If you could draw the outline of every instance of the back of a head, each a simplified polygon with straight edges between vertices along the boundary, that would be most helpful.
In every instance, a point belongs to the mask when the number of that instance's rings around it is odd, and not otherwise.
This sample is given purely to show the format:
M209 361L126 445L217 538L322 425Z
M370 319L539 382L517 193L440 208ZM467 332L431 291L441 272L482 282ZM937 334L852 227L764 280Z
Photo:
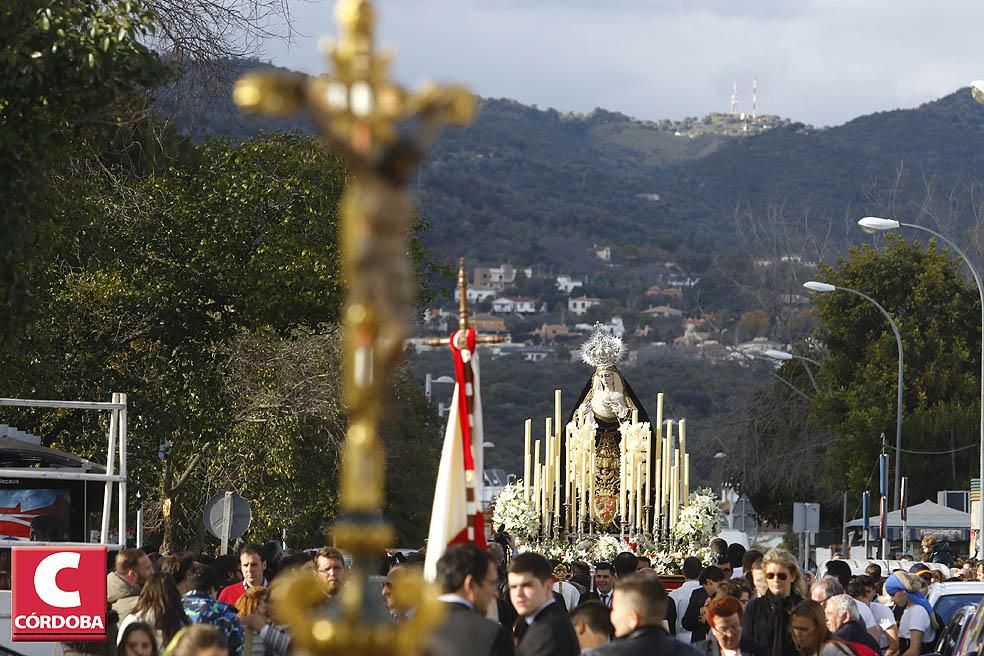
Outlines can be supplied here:
M747 550L743 556L741 564L744 572L746 573L751 571L757 563L763 560L764 556L759 550Z
M615 587L615 592L620 604L626 604L637 612L645 625L657 624L665 619L666 605L668 596L665 588L658 577L636 574L617 579Z
M227 645L221 631L210 624L196 623L185 627L175 638L168 652L169 656L198 656L202 651L213 648L217 648L227 653Z
M636 571L638 564L638 559L632 552L620 552L612 562L617 577L621 578L632 574Z
M882 569L880 565L875 563L870 563L865 569L865 574L871 577L877 581L882 578Z
M573 625L582 622L593 632L602 635L611 635L613 631L610 616L610 609L598 600L589 600L575 607L570 613L570 619Z
M552 577L552 569L548 560L543 556L537 553L531 552L526 552L517 555L512 560L509 567L508 572L516 574L531 574L537 579L541 581L546 581Z
M851 579L845 589L845 593L855 598L861 598L866 596L869 589L873 589L876 585L872 577L865 575L859 575Z
M158 569L162 573L171 575L176 584L180 585L185 581L188 571L194 562L194 558L192 552L185 552L178 554L174 554L163 557L159 562Z
M712 552L718 555L725 556L727 555L729 546L726 540L722 538L715 538L710 541L709 546Z
M744 578L737 578L735 579L727 580L717 583L715 597L729 596L739 600L743 594L748 594L750 599L752 593L751 588Z
M825 593L824 596L828 598L838 595L844 594L844 588L838 579L832 576L825 576L817 580L816 579L810 587L811 591L816 590L821 590Z
M137 569L139 560L145 555L141 549L131 548L127 548L118 552L115 559L114 568L117 574L123 575L130 571Z
M744 546L738 543L733 543L728 546L727 554L728 560L734 569L742 566L744 557L746 553L746 550Z
M689 556L684 560L682 568L685 578L689 580L697 579L703 569L703 564L699 558L693 556Z
M846 586L850 580L852 575L852 571L850 565L846 562L842 560L829 560L826 565L826 574L834 577L838 579L842 586Z
M464 587L466 578L470 575L477 584L483 583L488 576L489 568L493 563L492 559L488 552L484 551L475 545L470 543L451 546L445 552L438 561L436 567L436 582L445 594L452 593L459 591Z
M708 566L702 570L698 577L698 581L700 585L704 585L707 581L718 582L724 581L724 574L717 566Z
M190 567L186 575L185 582L188 590L196 590L210 593L218 587L218 577L214 569L210 566L195 561Z

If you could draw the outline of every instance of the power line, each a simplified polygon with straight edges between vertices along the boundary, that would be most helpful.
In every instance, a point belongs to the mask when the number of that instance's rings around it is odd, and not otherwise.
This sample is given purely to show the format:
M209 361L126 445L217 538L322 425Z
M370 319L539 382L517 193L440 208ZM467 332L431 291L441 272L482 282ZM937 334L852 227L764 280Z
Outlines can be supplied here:
M978 448L979 444L973 444L951 450L935 451L922 451L902 449L898 449L899 452L920 455L943 455L950 454L974 448ZM888 449L896 450L894 446L890 445L886 445Z

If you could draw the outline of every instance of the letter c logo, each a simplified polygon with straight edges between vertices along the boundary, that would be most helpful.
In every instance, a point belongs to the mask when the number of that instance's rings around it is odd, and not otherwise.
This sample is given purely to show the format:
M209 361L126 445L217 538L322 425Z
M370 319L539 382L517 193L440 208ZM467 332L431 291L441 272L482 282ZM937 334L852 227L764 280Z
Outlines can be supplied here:
M82 605L78 590L72 591L63 590L57 585L56 576L62 569L78 569L81 555L77 552L58 552L48 556L40 562L35 572L34 581L36 593L44 603L50 606L60 608L74 608Z

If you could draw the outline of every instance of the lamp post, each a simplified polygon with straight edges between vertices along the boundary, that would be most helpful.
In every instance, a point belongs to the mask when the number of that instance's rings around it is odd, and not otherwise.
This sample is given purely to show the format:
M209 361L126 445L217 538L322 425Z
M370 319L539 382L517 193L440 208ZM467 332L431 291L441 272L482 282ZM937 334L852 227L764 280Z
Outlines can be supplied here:
M819 367L820 363L816 360L784 351L773 349L764 350L764 355L770 358L784 362L794 359L799 360L804 363L803 367L808 376L815 391L819 392L820 390L815 378L806 363L810 363Z
M896 421L896 453L893 496L894 494L894 505L898 508L900 481L900 461L902 437L903 380L904 358L902 340L896 324L890 314L876 301L871 297L857 290L815 281L804 283L804 287L811 291L819 293L830 293L836 291L843 291L851 293L864 299L873 304L888 321L897 342L898 352L897 404Z
M871 234L884 231L911 228L927 232L945 243L961 257L967 265L977 286L981 302L981 320L982 334L981 357L980 448L979 459L979 479L984 485L984 286L979 272L968 257L952 240L929 228L915 224L903 223L896 220L876 217L865 217L858 221L863 230ZM978 507L978 538L976 542L976 549L979 559L984 558L984 540L981 539L984 534L984 491L980 491ZM984 81L977 81L971 84L974 99L984 105ZM896 477L896 496L898 496L898 481Z

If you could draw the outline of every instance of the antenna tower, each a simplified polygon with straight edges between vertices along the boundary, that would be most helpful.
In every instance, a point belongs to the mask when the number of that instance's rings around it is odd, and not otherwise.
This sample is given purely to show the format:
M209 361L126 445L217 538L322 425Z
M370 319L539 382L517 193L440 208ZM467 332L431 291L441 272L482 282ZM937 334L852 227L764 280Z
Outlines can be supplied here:
M735 116L738 112L738 107L737 82L733 82L733 88L731 97L730 102L730 114Z

